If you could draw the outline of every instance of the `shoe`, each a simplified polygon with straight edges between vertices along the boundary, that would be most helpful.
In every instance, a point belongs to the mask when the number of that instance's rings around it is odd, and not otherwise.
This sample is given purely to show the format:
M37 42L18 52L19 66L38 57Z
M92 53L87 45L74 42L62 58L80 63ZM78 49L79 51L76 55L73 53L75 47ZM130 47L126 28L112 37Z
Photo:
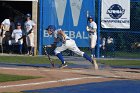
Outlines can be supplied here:
M93 67L94 67L95 70L98 70L98 65L95 58L92 58L92 62L91 62Z
M64 68L68 66L67 63L63 63L65 64L61 64L59 68Z

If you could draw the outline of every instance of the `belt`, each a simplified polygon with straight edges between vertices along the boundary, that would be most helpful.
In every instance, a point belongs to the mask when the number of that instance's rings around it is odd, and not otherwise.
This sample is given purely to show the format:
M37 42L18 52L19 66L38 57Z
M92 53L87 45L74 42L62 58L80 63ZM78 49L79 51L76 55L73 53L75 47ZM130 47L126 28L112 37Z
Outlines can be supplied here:
M65 40L69 40L71 39L67 39Z
M89 33L89 35L94 35L94 33Z

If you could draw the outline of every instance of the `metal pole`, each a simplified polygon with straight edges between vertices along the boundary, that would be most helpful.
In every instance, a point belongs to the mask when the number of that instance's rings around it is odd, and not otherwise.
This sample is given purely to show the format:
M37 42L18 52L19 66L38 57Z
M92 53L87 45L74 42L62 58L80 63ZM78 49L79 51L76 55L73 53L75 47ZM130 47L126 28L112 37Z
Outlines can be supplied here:
M39 55L42 55L42 47L43 43L42 45L43 39L43 30L42 26L44 25L42 23L43 19L42 21L43 15L43 0L39 0L39 16L40 14L39 21L39 25L40 23L39 28Z
M97 33L98 31L97 38L98 36L97 41L97 58L101 57L100 56L100 30L101 24L100 26L101 18L101 0L98 0L98 9L99 7L98 12L98 26Z

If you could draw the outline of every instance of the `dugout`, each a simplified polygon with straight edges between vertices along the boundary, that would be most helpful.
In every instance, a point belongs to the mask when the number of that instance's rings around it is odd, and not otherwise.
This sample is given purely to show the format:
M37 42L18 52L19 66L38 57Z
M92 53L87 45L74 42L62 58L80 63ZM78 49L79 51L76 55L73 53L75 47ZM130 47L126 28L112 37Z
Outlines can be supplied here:
M38 6L37 3L38 5L38 0L1 0L0 3L0 24L6 17L10 17L8 16L12 17L13 21L16 23L17 21L22 23L23 25L25 20L25 15L28 13L32 14L32 18L37 24L37 10ZM35 34L35 38L37 37ZM35 41L37 41L36 39Z

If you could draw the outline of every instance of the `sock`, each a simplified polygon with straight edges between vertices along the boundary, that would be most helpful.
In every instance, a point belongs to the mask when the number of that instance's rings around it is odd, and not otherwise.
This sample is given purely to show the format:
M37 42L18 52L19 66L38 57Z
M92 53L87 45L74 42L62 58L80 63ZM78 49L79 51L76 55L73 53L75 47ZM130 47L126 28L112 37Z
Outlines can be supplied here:
M56 55L61 61L63 65L65 62L61 53L59 53Z
M83 56L85 59L91 62L92 62L92 59L85 53L84 52Z
M91 54L94 58L95 54L95 48L91 48Z

